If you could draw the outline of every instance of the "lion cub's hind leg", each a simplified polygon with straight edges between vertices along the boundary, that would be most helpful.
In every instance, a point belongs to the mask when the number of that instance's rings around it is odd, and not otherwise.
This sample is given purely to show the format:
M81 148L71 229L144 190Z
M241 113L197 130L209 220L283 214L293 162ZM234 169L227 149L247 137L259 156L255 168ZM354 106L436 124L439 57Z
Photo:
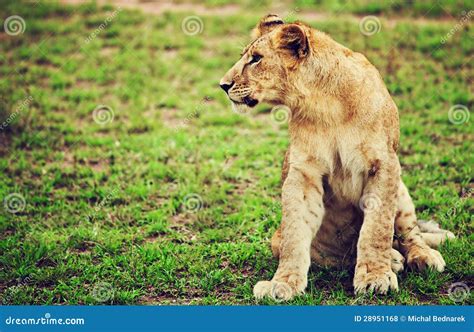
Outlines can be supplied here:
M433 248L438 248L441 244L450 239L454 239L455 235L451 232L440 228L438 224L432 221L428 221L418 220L418 226L421 231L421 236L427 245Z
M423 270L429 267L435 269L440 272L444 270L445 262L440 253L436 250L431 248L424 239L416 218L415 212L415 208L407 189L401 181L398 193L398 211L395 220L395 234L400 250L406 257L408 266L419 270Z

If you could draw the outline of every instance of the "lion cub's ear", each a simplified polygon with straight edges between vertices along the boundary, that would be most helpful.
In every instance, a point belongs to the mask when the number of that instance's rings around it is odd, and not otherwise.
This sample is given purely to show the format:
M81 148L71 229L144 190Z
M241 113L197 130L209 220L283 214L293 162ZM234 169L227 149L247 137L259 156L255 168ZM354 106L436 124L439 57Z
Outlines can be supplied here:
M301 25L297 24L288 24L281 29L277 36L277 45L284 50L288 50L290 54L297 58L302 58L308 55L309 51L309 42L306 33L304 29Z
M270 14L262 18L255 28L253 29L252 34L252 39L256 39L272 30L276 27L285 23L283 21L278 15Z

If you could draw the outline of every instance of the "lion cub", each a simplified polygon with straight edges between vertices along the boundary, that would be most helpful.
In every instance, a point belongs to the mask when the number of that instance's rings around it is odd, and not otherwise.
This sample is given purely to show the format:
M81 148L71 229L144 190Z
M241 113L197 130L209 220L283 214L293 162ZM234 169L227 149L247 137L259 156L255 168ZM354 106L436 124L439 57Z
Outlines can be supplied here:
M397 277L392 268L392 258L399 253L391 247L395 231L398 242L398 248L405 257L409 266L420 269L428 266L442 272L446 264L439 252L429 247L424 240L417 224L414 206L400 175L400 165L397 155L399 140L399 128L398 111L378 72L363 55L354 52L339 44L323 33L301 23L286 24L277 15L268 15L262 19L254 30L254 40L244 49L242 57L223 77L220 84L232 102L234 108L241 109L254 106L260 102L287 106L291 111L289 126L290 148L287 154L286 171L282 188L282 223L278 232L276 249L280 264L272 280L258 282L254 288L255 298L269 296L275 299L288 300L304 291L307 285L307 275L311 259L338 242L342 246L340 252L354 253L355 274L353 282L355 293L374 291L383 294L398 289ZM335 241L332 235L340 231L346 235L344 240Z

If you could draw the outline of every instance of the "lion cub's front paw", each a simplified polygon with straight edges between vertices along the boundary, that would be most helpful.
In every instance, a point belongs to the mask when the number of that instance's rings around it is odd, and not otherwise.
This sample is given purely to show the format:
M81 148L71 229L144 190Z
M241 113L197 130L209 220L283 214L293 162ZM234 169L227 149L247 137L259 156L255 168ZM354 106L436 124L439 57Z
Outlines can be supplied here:
M401 253L396 250L392 248L391 251L391 267L392 271L396 274L401 272L404 268L404 263L405 259Z
M254 286L253 293L256 299L261 299L265 297L269 297L277 301L287 301L292 299L296 295L303 294L307 284L307 277L300 276L297 274L290 274L289 276L282 278L274 279L270 281L260 281Z
M388 268L384 269L379 269L369 272L365 269L357 269L355 274L353 283L354 287L354 292L357 294L362 294L373 291L380 294L386 294L390 290L398 291L398 283L396 275L389 266Z
M415 269L422 271L429 267L441 272L443 271L446 264L441 254L436 250L432 249L428 247L412 247L407 254L407 263L410 268Z

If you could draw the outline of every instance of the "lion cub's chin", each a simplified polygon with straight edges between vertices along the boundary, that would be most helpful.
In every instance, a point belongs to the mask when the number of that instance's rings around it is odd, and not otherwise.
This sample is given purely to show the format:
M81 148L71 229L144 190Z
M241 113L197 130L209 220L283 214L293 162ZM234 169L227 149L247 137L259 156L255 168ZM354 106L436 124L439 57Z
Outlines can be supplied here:
M236 103L232 101L231 100L232 109L234 113L237 113L242 114L247 113L250 109L251 108L247 105L243 103Z

